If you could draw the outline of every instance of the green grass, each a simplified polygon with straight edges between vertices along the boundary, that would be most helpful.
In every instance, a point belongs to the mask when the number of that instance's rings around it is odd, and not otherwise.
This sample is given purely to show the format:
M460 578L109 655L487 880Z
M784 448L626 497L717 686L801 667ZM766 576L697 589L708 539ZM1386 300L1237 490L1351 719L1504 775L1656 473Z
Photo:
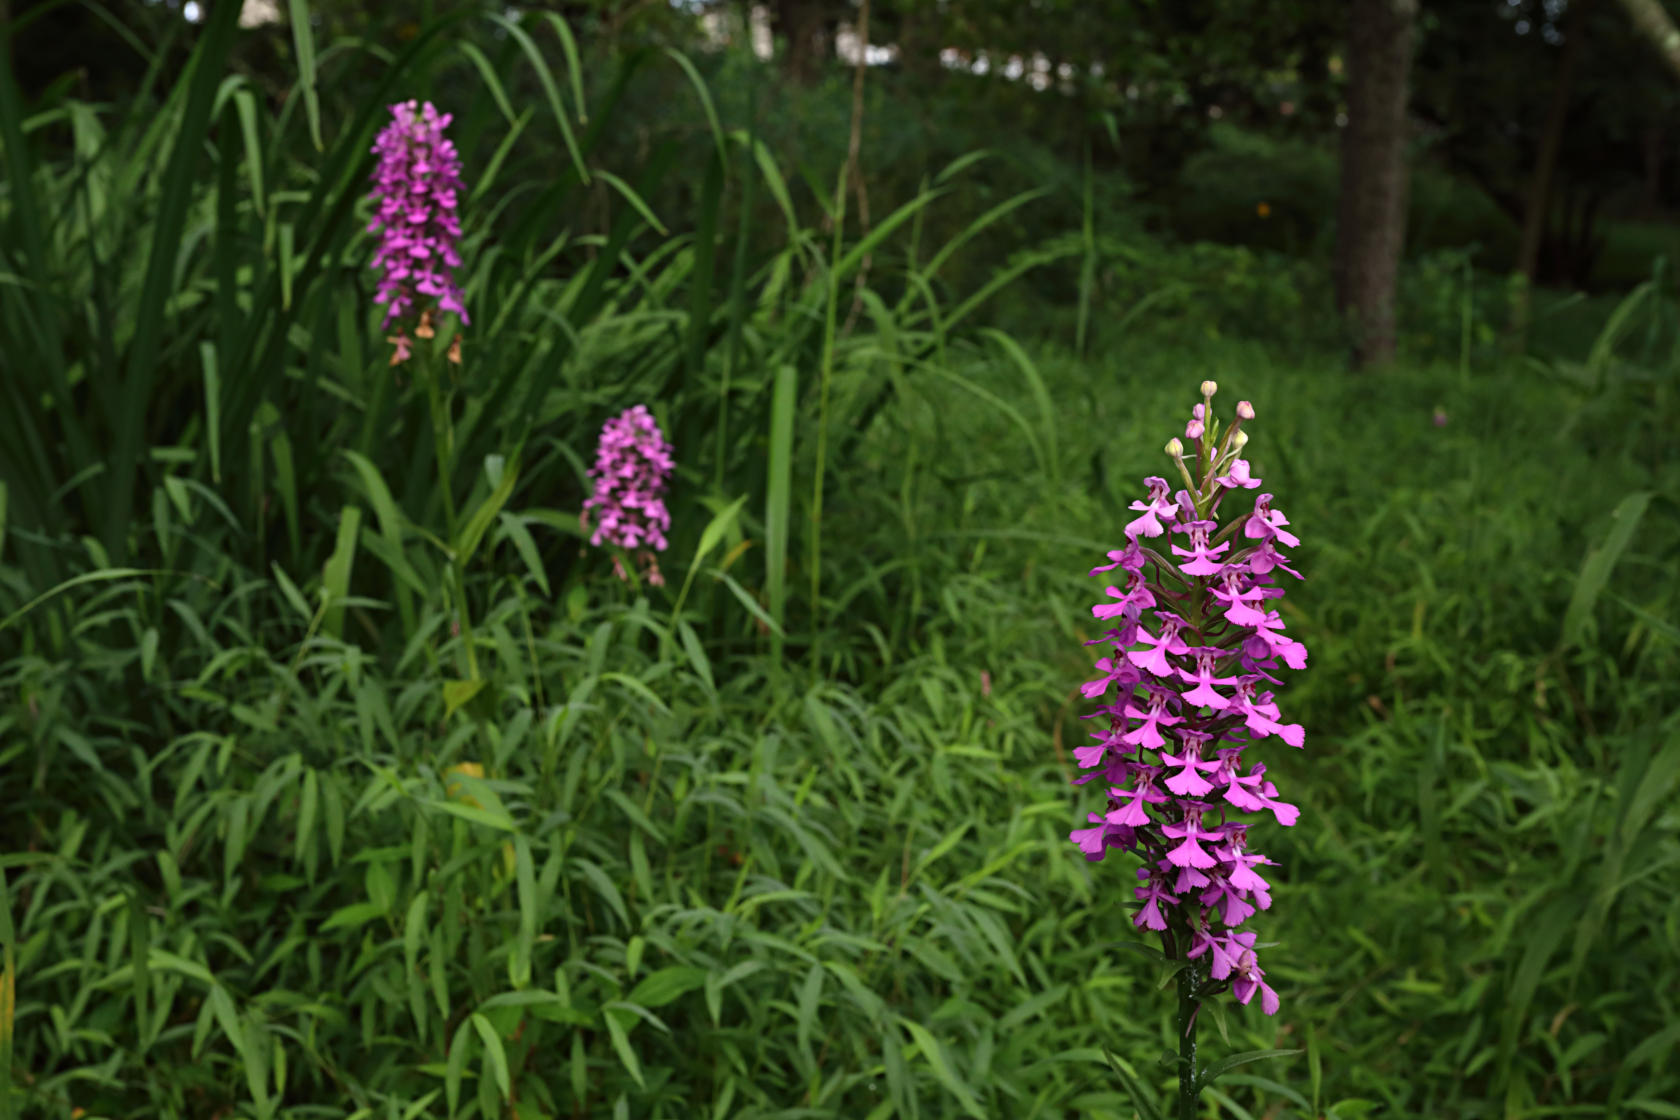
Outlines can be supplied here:
M600 142L636 69L534 71L519 44L473 24L414 44L377 82L449 76L484 171L468 211L469 362L446 398L459 469L445 475L465 527L448 534L424 392L387 372L358 256L359 155L373 120L340 113L364 80L319 51L321 155L313 109L242 112L235 88L219 132L193 132L191 76L152 140L112 123L109 145L55 151L46 123L3 101L5 268L29 295L0 309L0 371L16 409L0 482L0 959L18 994L12 1033L0 1029L0 1117L866 1117L1143 1116L1103 1053L1165 1101L1174 1007L1127 941L1133 876L1124 856L1089 866L1066 839L1094 798L1070 785L1101 560L1205 377L1257 407L1248 456L1303 540L1285 617L1313 657L1279 697L1307 747L1264 754L1301 823L1255 831L1274 859L1275 906L1256 919L1282 1013L1208 1005L1202 1054L1299 1047L1300 1056L1241 1067L1203 1097L1207 1116L1661 1117L1680 1089L1670 1058L1680 1041L1680 731L1671 684L1680 674L1676 323L1667 278L1576 325L1544 361L1500 363L1477 334L1464 364L1452 269L1417 279L1433 340L1381 376L1351 377L1314 327L1313 278L1270 286L1265 255L1131 241L1069 209L1065 243L1029 244L967 288L942 271L981 226L922 242L921 215L969 188L972 170L931 179L905 210L827 235L797 223L794 173L725 110L701 143L717 180L659 232L633 200L666 196L682 150L651 143L645 163L610 163ZM579 482L601 419L645 399L678 444L668 588L624 585L578 539ZM156 192L77 218L83 184L125 179L184 137L214 166L176 203ZM1016 301L1019 337L985 329L993 295L1031 267L1083 254L1082 311ZM118 487L104 450L125 431L151 451ZM767 196L786 218L775 237L730 222ZM586 189L614 199L602 217L554 217ZM173 215L210 239L164 252ZM78 395L136 401L137 412L75 410ZM485 683L455 679L468 640ZM147 287L162 252L179 287Z

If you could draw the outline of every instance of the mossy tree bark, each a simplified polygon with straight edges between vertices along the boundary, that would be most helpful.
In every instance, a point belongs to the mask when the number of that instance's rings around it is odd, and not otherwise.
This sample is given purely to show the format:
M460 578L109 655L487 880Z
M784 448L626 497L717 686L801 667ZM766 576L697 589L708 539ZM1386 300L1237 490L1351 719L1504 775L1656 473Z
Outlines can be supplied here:
M1349 79L1347 118L1342 138L1335 270L1336 305L1350 328L1353 364L1358 369L1383 364L1393 359L1396 343L1395 291L1399 260L1403 249L1408 188L1406 113L1409 69L1419 0L1352 0L1346 44Z

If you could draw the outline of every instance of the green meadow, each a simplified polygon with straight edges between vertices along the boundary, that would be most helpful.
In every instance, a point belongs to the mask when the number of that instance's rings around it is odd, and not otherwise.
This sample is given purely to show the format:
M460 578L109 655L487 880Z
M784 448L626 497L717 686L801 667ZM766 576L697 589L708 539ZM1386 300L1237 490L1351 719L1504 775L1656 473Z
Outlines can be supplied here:
M286 36L294 71L282 97L251 76L233 11L215 3L187 41L134 47L147 64L132 95L97 101L66 82L34 98L0 80L0 1117L233 1119L1162 1118L1175 1078L1171 982L1135 946L1132 857L1087 863L1068 839L1097 798L1074 779L1104 560L1208 378L1255 409L1246 456L1301 540L1283 618L1312 656L1278 691L1306 746L1255 748L1301 821L1257 826L1275 901L1255 919L1280 1013L1219 999L1202 1008L1201 1052L1295 1051L1228 1070L1202 1095L1203 1116L1245 1119L1680 1117L1680 283L1637 226L1619 227L1611 265L1632 275L1591 297L1541 289L1526 355L1500 344L1509 286L1453 233L1468 187L1430 177L1415 192L1423 236L1401 271L1402 357L1386 370L1350 373L1329 311L1321 192L1335 162L1227 132L1177 206L1151 213L1079 161L971 121L924 145L882 78L865 97L866 223L844 170L851 72L787 105L742 55L584 41L559 17L457 11L390 42ZM461 364L443 360L453 326L393 370L369 266L368 152L392 102L413 96L452 112L464 173ZM645 403L676 448L663 586L620 578L577 520L601 423ZM1236 185L1220 159L1258 169Z

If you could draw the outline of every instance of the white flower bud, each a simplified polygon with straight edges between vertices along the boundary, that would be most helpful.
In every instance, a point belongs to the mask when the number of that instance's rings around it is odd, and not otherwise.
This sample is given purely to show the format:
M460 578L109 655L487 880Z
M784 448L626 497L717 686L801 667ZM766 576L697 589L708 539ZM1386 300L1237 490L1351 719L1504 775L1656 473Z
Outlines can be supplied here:
M1181 441L1176 437L1169 440L1165 447L1166 453L1176 458L1181 458L1183 454L1183 446Z
M1201 386L1201 392L1204 398L1211 398L1217 391L1217 383L1212 380L1205 380Z
M1249 440L1248 432L1239 430L1233 438L1233 447L1235 451L1240 452Z

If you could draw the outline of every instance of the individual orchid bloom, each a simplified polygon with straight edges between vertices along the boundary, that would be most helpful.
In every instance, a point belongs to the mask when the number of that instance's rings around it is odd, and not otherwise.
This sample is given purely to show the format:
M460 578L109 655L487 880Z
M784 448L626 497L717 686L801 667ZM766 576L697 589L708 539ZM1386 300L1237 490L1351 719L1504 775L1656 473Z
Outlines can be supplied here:
M1215 484L1226 489L1233 489L1237 488L1252 489L1261 485L1261 480L1252 477L1250 464L1245 459L1235 459L1229 466L1225 475L1216 479Z
M1240 762L1240 758L1222 764L1218 775L1224 782L1223 795L1226 801L1238 809L1247 812L1260 812L1264 807L1264 803L1255 792L1265 779L1258 774L1242 775L1236 767Z
M1153 608L1156 602L1152 591L1141 573L1133 572L1124 593L1118 587L1110 586L1105 589L1105 594L1117 601L1093 606L1092 615L1101 621L1129 614L1134 620L1143 610Z
M1107 813L1104 818L1107 824L1136 828L1149 824L1151 819L1144 805L1154 791L1149 784L1140 780L1135 792L1118 788L1110 788L1110 795L1116 798L1129 798Z
M1135 536L1158 537L1164 533L1160 518L1172 519L1177 513L1178 505L1175 499L1169 497L1170 487L1164 478L1151 477L1144 480L1149 492L1145 501L1131 503L1129 508L1134 511L1141 511L1142 515L1129 523L1125 529L1128 537L1136 547ZM1115 553L1109 553L1112 559Z
M1248 640L1251 644L1257 640L1264 644L1269 654L1281 658L1290 668L1298 670L1305 668L1307 659L1306 647L1283 634L1283 623L1279 612L1271 611L1249 624L1254 630L1253 636Z
M1102 816L1091 812L1087 819L1097 827L1072 831L1071 837L1073 841L1085 854L1087 861L1097 861L1102 859L1107 847L1112 846L1107 842L1111 831L1105 824Z
M1299 543L1298 539L1284 528L1290 523L1282 513L1271 509L1270 504L1273 494L1260 494L1256 499L1254 510L1244 526L1244 534L1247 538L1257 540L1274 540L1288 547L1296 547Z
M1202 828L1199 812L1190 812L1182 822L1165 824L1162 828L1163 835L1173 839L1181 839L1181 843L1167 853L1167 859L1176 866L1204 869L1218 865L1218 860L1201 846L1200 839L1214 834Z
M1271 781L1264 781L1254 790L1254 797L1261 809L1271 811L1279 824L1286 827L1293 826L1299 818L1299 807L1277 800L1278 789ZM1263 776L1266 766L1262 763L1255 765L1254 776Z
M1123 742L1157 750L1166 742L1159 728L1179 724L1182 720L1168 712L1167 706L1177 695L1166 689L1151 689L1148 707L1140 708L1134 704L1128 704L1124 712L1128 717L1140 720L1139 725L1123 735Z
M1298 724L1282 724L1278 719L1278 706L1254 694L1254 682L1240 679L1231 707L1244 717L1246 727L1253 736L1260 738L1276 735L1292 746L1302 746L1304 742L1304 728Z
M1184 654L1188 648L1178 635L1183 622L1178 616L1169 614L1161 620L1159 635L1151 636L1145 632L1138 635L1147 648L1143 650L1131 650L1126 655L1131 663L1158 677L1168 677L1174 674L1174 668L1168 659L1168 654Z
M1260 909L1268 909L1271 903L1269 883L1254 870L1255 866L1270 865L1274 862L1257 853L1237 852L1232 859L1226 861L1228 878L1233 886L1252 895Z
M1253 953L1252 947L1257 940L1257 934L1251 931L1229 931L1222 937L1215 939L1212 947L1210 973L1215 980L1226 979L1239 967L1243 953Z
M1184 866L1176 870L1173 879L1173 891L1182 896L1187 896L1209 884L1210 880L1208 876L1193 866Z
M1110 685L1117 681L1127 684L1133 683L1138 677L1137 670L1125 658L1102 658L1097 661L1095 668L1103 675L1082 685L1081 692L1088 700L1100 696L1107 691Z
M1185 953L1186 960L1194 960L1223 945L1223 935L1215 934L1210 924L1192 928L1189 947Z
M1134 888L1134 894L1140 900L1145 902L1145 906L1134 917L1134 924L1140 927L1162 932L1168 928L1161 909L1163 901L1170 906L1178 901L1159 879L1151 876L1144 884Z
M1182 797L1198 798L1214 789L1214 784L1202 776L1204 772L1215 771L1222 765L1218 760L1203 761L1199 756L1200 745L1192 741L1179 756L1162 750L1161 757L1163 762L1170 767L1178 768L1178 772L1165 780L1164 785L1170 791Z
M1266 1015L1276 1014L1280 1005L1278 994L1264 982L1265 971L1259 967L1255 951L1251 948L1244 948L1231 972L1231 988L1233 996L1246 1006L1257 992L1261 997L1262 1009Z
M1224 571L1224 566L1216 559L1230 548L1230 542L1222 542L1216 546L1209 546L1209 531L1217 526L1213 521L1192 521L1186 526L1190 539L1190 547L1186 549L1174 544L1171 551L1176 555L1189 558L1189 562L1179 565L1179 570L1185 574L1196 576L1218 576Z
M1180 668L1179 677L1186 683L1196 685L1192 690L1183 694L1185 700L1198 707L1207 706L1220 711L1230 705L1227 699L1214 690L1214 685L1228 685L1235 682L1235 678L1217 677L1213 667L1217 651L1210 652L1206 647L1196 650L1195 671Z
M1092 568L1089 573L1092 576L1120 567L1135 572L1141 569L1145 561L1142 545L1133 538L1125 550L1111 550L1107 554L1110 563Z
M1074 752L1076 760L1082 768L1091 768L1102 764L1106 759L1109 751L1129 752L1130 748L1122 742L1122 728L1111 727L1101 731L1093 732L1091 737L1098 741L1092 745L1076 747Z
M1274 540L1268 538L1261 541L1260 544L1242 554L1245 558L1243 564L1251 575L1264 578L1278 568L1300 580L1300 574L1286 564L1286 557L1277 551Z
M1214 876L1200 897L1203 904L1211 909L1219 909L1222 923L1228 927L1239 926L1256 912L1256 908L1244 896L1246 892L1234 884L1228 877Z
M1209 589L1211 595L1226 605L1225 618L1237 627L1251 627L1265 617L1265 612L1256 607L1274 592L1281 594L1280 590L1247 583L1243 572L1228 566L1220 582Z

